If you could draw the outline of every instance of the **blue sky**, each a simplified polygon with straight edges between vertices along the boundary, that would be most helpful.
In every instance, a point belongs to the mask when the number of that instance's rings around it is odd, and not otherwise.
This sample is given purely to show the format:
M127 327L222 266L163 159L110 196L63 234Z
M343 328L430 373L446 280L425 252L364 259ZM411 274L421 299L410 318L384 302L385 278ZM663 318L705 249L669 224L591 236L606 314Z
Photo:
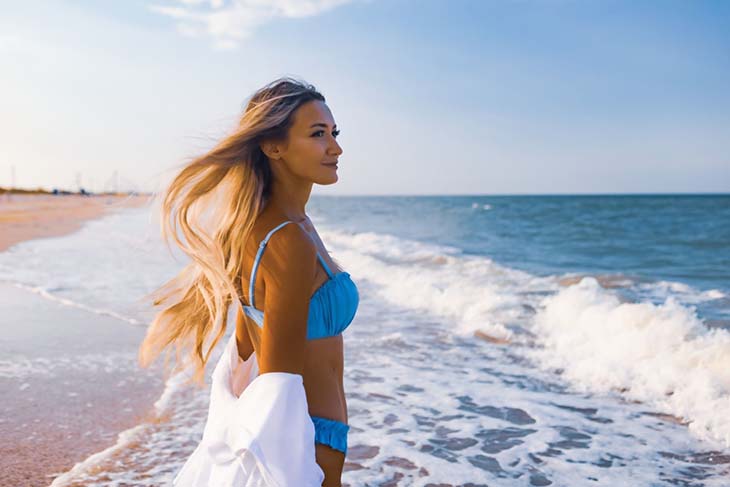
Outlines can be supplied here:
M333 186L315 187L314 194L490 194L672 192L730 192L730 1L648 1L286 0L167 0L93 1L71 0L6 3L0 21L0 185L9 185L14 166L16 185L75 188L77 179L93 190L103 190L117 170L122 187L156 191L182 162L208 148L234 126L247 97L261 85L282 75L298 76L314 84L324 94L341 131L340 181Z

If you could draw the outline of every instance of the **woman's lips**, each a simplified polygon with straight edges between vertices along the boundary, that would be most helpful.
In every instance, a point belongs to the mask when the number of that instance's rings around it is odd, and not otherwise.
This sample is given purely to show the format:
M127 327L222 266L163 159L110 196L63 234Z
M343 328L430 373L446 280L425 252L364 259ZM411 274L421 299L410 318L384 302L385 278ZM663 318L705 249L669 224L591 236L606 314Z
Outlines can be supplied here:
M333 167L337 168L338 166L338 162L333 162L335 163L323 163L323 165L331 167Z

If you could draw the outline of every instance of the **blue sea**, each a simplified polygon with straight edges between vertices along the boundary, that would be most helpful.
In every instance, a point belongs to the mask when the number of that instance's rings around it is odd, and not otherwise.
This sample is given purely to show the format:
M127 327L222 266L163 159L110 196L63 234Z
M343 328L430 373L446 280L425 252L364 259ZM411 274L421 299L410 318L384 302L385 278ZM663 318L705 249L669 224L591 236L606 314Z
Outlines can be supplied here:
M693 293L717 289L727 295L730 288L730 195L571 195L567 196L460 196L368 197L316 198L310 204L313 210L346 231L354 233L372 232L445 247L463 257L482 257L507 267L524 271L536 276L591 275L632 282L635 286L624 286L628 295L640 300L645 297L657 302L666 296L660 292L649 296L645 291L653 285ZM730 307L727 300L700 300L696 303L702 317L717 326L730 327Z
M730 195L580 195L572 196L430 196L354 197L312 196L307 210L330 254L359 286L361 299L358 315L345 333L345 383L351 430L343 483L352 486L585 486L730 486ZM185 259L173 258L159 240L158 222L149 209L128 209L89 223L70 236L21 243L0 255L0 278L52 299L119 318L119 326L144 326L151 316L141 297L181 269ZM207 411L207 391L182 385L182 378L170 378L150 420L120 435L118 443L55 480L54 485L161 485L170 480L200 439Z

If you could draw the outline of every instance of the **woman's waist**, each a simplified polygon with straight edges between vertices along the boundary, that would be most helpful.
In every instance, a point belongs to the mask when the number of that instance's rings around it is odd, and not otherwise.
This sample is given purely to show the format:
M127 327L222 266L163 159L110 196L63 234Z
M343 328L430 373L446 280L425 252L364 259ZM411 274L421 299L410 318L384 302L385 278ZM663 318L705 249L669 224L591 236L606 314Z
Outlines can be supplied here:
M323 356L308 355L315 360L307 360L303 374L303 382L310 414L347 423L347 417L343 379L343 363L342 354L328 353Z
M326 353L325 355L308 355L309 358L305 361L302 375L305 389L310 388L316 389L318 392L329 391L340 393L344 392L343 379L343 355L335 356Z
M329 337L305 341L305 352L304 374L325 378L333 375L337 376L341 379L343 373L344 359L344 351L342 335L338 335Z

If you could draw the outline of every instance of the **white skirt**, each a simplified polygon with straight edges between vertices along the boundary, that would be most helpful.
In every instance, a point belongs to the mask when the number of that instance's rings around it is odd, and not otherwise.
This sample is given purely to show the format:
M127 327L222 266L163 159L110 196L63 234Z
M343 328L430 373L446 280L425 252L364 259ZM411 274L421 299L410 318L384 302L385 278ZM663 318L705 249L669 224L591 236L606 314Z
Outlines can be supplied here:
M255 352L245 362L238 356L235 333L232 334L213 372L208 416L201 442L178 473L173 482L174 487L258 487L321 486L324 479L324 473L316 462L314 441L315 435L314 425L309 414L301 374L274 372L259 375Z

